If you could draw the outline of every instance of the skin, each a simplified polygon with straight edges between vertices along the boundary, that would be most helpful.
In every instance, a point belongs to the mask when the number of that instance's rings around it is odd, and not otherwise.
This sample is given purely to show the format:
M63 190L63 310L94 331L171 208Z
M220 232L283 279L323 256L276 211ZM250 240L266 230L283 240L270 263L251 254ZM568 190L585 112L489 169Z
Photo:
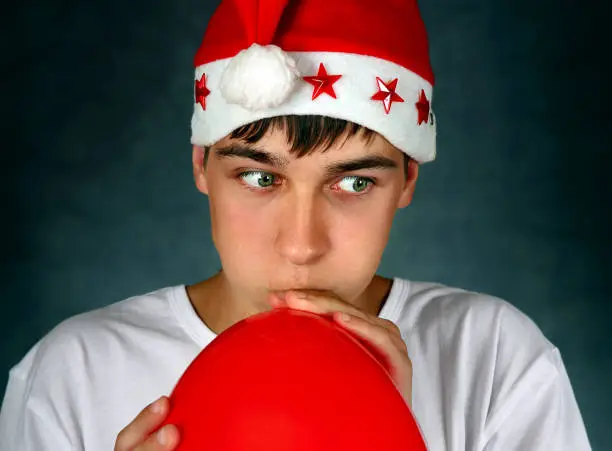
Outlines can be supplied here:
M338 140L327 152L317 152L298 158L290 154L284 131L272 129L262 140L245 150L246 143L226 138L211 147L208 161L204 163L204 148L193 147L193 174L197 189L209 198L213 241L220 256L223 270L211 278L186 288L188 295L198 315L212 331L218 334L244 318L274 308L290 308L330 315L341 325L353 331L376 346L389 362L392 378L407 403L411 404L412 366L398 328L392 323L377 317L393 282L376 275L396 211L411 204L418 175L418 165L412 160L404 172L403 154L378 134L369 142L358 136ZM180 440L177 429L171 425L158 430L168 413L168 399L163 397L143 410L118 436L114 451L141 451L174 450ZM378 167L349 168L346 164L378 157Z

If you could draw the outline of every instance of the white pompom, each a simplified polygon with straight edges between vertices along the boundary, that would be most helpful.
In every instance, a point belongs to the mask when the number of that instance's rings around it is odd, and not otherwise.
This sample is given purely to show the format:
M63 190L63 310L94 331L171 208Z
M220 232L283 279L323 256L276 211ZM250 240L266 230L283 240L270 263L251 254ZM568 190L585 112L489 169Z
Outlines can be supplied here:
M262 46L254 43L253 45L237 54L229 63L222 75L220 87L221 93L229 103L237 104L252 111L262 110L281 105L289 96L293 90L297 80L300 75L294 59L277 46L272 45Z

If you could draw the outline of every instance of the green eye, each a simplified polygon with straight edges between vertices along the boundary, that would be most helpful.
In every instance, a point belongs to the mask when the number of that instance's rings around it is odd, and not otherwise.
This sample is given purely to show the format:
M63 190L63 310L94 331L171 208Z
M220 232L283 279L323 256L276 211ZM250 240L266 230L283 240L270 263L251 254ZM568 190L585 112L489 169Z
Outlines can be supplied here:
M343 191L359 193L367 189L368 186L374 182L372 180L364 177L354 176L347 176L340 181L338 185Z
M257 188L265 188L274 185L275 181L275 176L269 173L260 171L248 171L240 174L240 178L244 181L250 186Z

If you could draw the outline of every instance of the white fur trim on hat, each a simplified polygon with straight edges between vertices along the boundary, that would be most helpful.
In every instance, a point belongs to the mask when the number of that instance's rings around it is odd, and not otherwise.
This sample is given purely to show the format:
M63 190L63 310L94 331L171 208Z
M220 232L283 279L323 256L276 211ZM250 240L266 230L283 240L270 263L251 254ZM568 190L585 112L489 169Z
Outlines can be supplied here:
M199 81L204 73L210 94L206 98L206 110L196 103L192 120L192 143L201 146L212 145L243 125L268 117L287 115L322 115L347 120L369 128L384 136L391 144L421 163L434 160L436 152L436 125L432 111L428 120L420 124L416 105L423 90L428 101L432 102L432 87L430 83L415 73L399 65L386 60L363 55L328 52L286 52L296 64L296 72L279 69L280 73L270 73L270 67L256 71L257 78L246 77L243 71L233 69L234 65L241 66L240 60L232 59L219 60L197 67L195 71L195 79ZM313 86L297 77L317 74L320 63L324 64L328 75L343 75L333 86L337 98L324 94L312 100ZM386 83L398 78L396 92L405 102L393 102L389 114L385 112L382 102L370 99L379 89L377 76ZM273 105L261 109L255 108L265 103ZM294 85L289 89L293 75Z

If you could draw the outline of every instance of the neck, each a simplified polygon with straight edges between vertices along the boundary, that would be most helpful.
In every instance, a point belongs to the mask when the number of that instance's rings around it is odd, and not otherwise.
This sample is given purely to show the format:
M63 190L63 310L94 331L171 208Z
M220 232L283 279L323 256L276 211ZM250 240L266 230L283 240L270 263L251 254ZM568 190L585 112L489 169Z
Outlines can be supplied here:
M253 315L267 311L271 309L266 300L261 298L262 293L247 293L242 289L233 286L222 271L212 277L196 284L187 286L187 294L195 310L200 318L214 334L219 334L236 323ZM376 275L364 291L355 299L349 302L360 310L373 315L378 315L386 300L391 288L392 280ZM260 299L254 302L245 302L244 299Z

